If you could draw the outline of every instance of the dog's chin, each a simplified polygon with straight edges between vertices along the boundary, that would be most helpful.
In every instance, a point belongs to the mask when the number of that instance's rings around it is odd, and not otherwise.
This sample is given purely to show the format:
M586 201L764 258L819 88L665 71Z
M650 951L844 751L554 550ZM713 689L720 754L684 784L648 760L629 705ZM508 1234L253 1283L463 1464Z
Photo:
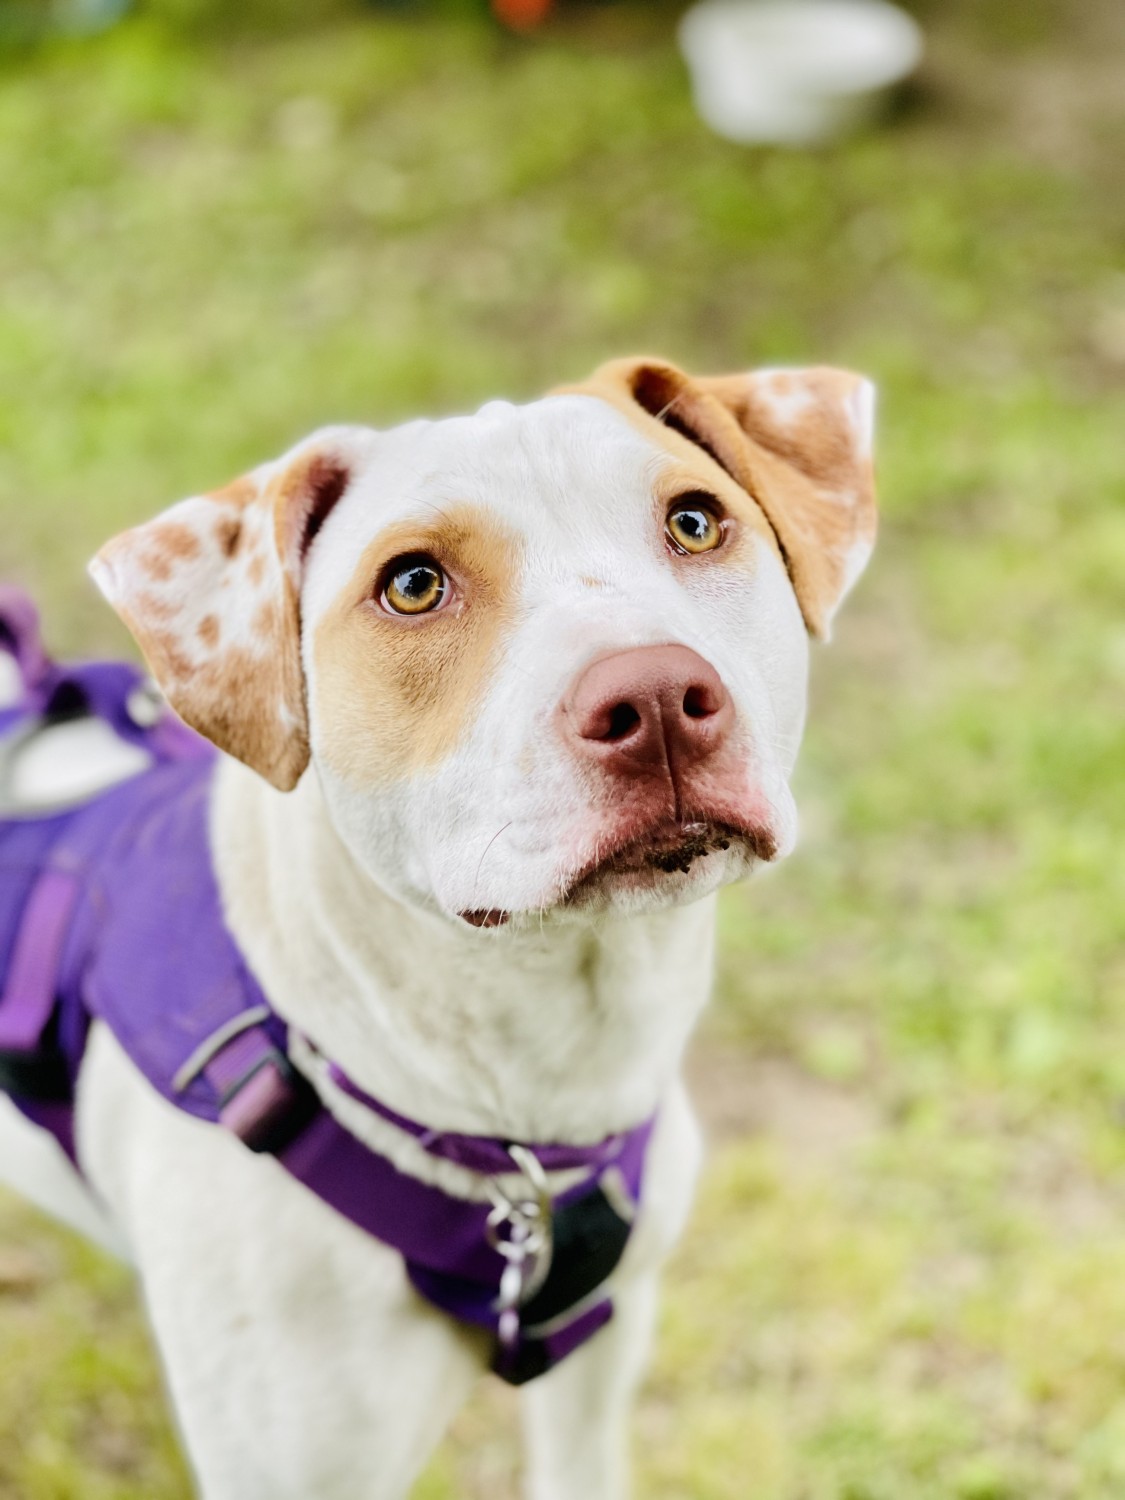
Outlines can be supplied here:
M779 854L776 837L765 827L704 821L660 823L597 852L562 881L550 898L532 912L511 912L498 908L460 912L461 919L477 929L518 928L546 919L586 918L606 913L633 914L687 904L751 873L759 864L773 861Z

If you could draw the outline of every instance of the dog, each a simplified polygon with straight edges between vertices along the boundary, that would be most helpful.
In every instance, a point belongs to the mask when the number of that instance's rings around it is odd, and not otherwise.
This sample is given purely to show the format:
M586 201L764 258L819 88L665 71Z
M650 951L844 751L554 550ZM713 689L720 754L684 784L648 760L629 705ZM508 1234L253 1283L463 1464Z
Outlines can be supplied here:
M618 1500L627 1492L627 1414L650 1348L660 1268L688 1216L702 1145L681 1078L682 1055L710 990L716 891L789 853L797 826L789 781L804 726L810 637L822 638L874 545L871 384L827 367L694 378L661 359L630 358L524 406L492 401L475 414L394 428L329 427L223 489L187 500L107 543L90 570L132 632L168 705L219 754L164 767L205 784L203 834L224 928L262 1002L225 1023L165 1085L138 1063L137 973L92 1008L71 1082L72 1140L0 1097L0 1177L136 1265L180 1428L204 1500L388 1500L405 1496L479 1375L489 1364L521 1382L531 1500ZM154 905L143 973L170 930L168 994L187 995L213 948L211 926L132 869L139 845L174 872L188 845L157 834L120 841L121 922ZM460 1227L432 1235L443 1270L430 1276L411 1221L369 1232L363 1213L390 1215L399 1191L486 1236L498 1278L485 1297L448 1269ZM355 1184L317 1187L295 1162L311 1110L339 1148L398 1186L347 1198ZM91 716L51 732L103 736L82 758L98 787L145 784L137 763L158 708L128 746ZM253 1016L263 1051L232 1087L203 1076ZM265 1061L285 1103L280 1137L270 1103L226 1119ZM51 785L50 733L28 740L17 786ZM526 1313L551 1274L569 1283L534 1330ZM176 1103L211 1089L217 1102L207 1119ZM547 1348L556 1326L578 1330L567 1349Z

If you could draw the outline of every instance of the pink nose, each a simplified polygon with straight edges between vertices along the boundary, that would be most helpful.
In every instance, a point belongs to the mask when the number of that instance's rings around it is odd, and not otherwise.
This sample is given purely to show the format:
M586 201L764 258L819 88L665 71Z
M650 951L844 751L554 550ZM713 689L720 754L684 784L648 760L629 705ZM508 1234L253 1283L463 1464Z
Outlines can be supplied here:
M626 650L595 661L578 676L561 708L563 728L573 747L586 759L600 764L609 772L627 775L650 775L658 769L674 777L713 755L727 740L735 716L731 700L716 670L689 647L671 644Z

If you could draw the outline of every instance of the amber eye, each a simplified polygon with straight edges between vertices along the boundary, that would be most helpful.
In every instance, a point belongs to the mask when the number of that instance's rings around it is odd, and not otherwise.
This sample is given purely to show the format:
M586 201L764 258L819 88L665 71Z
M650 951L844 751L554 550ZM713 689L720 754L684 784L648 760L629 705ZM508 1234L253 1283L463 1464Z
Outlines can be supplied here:
M683 497L672 506L666 521L666 535L675 549L682 553L696 554L712 550L719 546L723 538L723 526L712 508L702 499L695 497Z
M382 601L389 610L397 614L414 615L432 611L441 604L447 593L447 581L442 569L433 558L423 555L416 555L395 560L387 570L381 596Z

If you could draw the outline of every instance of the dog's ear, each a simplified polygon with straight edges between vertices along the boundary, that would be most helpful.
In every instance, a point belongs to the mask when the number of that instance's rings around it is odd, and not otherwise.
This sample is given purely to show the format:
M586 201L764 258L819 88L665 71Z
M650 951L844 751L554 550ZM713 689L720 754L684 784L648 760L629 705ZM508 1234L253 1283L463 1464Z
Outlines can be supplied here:
M866 564L875 540L876 514L871 454L875 390L869 381L850 372L824 367L766 370L716 377L691 378L672 364L653 359L629 359L603 366L587 389L612 391L707 452L757 501L775 533L810 633L827 639L833 613Z
M217 491L180 502L152 520L110 540L89 566L93 578L135 637L158 684L178 715L225 751L245 762L281 790L293 788L309 760L307 710L300 650L300 588L304 561L316 534L349 485L357 466L363 430L338 428L317 433L278 460L261 467Z

